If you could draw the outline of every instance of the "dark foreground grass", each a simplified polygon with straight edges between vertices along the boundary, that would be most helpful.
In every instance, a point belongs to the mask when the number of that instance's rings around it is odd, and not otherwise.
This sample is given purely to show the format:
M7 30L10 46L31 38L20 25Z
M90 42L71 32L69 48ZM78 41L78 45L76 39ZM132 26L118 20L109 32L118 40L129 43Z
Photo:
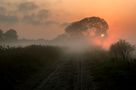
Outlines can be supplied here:
M61 53L61 49L59 47L47 46L36 46L32 45L34 46L30 46L23 48L5 48L1 47L0 50L0 90L14 90L16 86L20 84L25 82L25 80L26 80L36 73L37 73L44 68L44 69L48 67L52 64L59 60Z

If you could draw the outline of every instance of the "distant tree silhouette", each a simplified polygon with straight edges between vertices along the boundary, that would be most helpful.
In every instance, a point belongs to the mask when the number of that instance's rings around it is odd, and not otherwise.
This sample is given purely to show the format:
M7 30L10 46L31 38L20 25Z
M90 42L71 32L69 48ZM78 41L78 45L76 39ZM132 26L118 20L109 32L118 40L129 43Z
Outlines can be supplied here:
M79 21L74 22L68 25L65 29L66 33L71 35L72 36L76 37L77 36L84 36L83 32L84 33L88 34L87 35L87 36L90 35L90 32L93 32L95 37L100 37L103 33L104 37L107 37L107 32L109 28L109 26L107 22L103 19L99 17L88 17L83 19L82 19Z
M5 31L4 37L6 38L4 39L9 41L10 40L17 40L18 38L17 32L13 29L9 29L6 33Z
M3 32L4 31L0 30L0 42L3 38Z
M125 41L125 40L121 40L116 43L112 45L111 44L110 51L111 53L114 58L122 60L130 60L131 56L132 55L130 55L133 50L134 52L135 47L128 42Z

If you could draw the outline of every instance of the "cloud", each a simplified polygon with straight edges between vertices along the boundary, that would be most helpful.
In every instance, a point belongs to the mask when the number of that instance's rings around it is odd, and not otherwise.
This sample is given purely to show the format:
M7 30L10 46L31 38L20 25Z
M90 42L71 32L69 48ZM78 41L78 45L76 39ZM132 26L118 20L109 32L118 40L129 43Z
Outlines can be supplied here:
M24 1L26 2L21 2L18 4L14 4L17 9L16 10L14 9L9 9L3 6L0 7L0 23L13 24L17 23L18 22L35 25L44 24L46 23L48 18L49 18L50 14L49 10L45 9L41 9L37 4L34 3L36 2L32 2ZM21 16L21 17L17 14L19 13Z
M50 11L47 9L43 9L34 2L30 1L32 2L28 1L25 1L27 2L22 2L18 5L17 9L18 7L18 11L16 12L20 12L22 14L23 18L21 18L21 22L29 24L36 25L45 24L50 15Z
M36 15L34 14L30 15L25 15L22 20L23 23L31 24L35 24L34 25L41 23L37 20L36 19Z
M19 21L17 16L15 15L8 14L8 10L7 12L6 8L2 7L0 7L0 23L9 24L13 24L18 22Z
M23 2L19 4L18 9L19 11L24 12L35 10L39 8L39 6L33 2Z
M35 24L33 25L45 24L47 21L49 17L49 11L45 9L41 9L43 10L40 10L36 13L29 14L25 15L24 16L22 19L23 23L24 23L33 24L31 25Z
M51 13L52 11L48 9L40 7L36 2L32 1L21 1L17 3L13 3L14 8L10 6L7 7L7 3L3 4L3 6L0 6L0 23L3 24L1 23L5 24L3 23L10 24L15 24L20 23L34 25L48 25L46 26L53 25L58 25L61 23L53 18L52 17L52 13Z
M8 24L6 23L11 24L19 22L18 21L18 17L13 15L8 15L0 14L0 22L6 24L4 23Z
M47 19L45 18L49 17L49 13L50 15L49 10L43 9L41 10L37 13L37 16L40 20Z

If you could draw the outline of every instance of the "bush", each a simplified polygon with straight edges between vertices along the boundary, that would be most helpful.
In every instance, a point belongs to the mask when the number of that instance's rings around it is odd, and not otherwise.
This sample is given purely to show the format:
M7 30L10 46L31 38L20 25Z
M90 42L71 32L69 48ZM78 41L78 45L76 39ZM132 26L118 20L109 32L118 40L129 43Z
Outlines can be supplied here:
M132 51L134 51L135 47L128 42L125 41L125 40L121 40L116 43L112 45L111 45L110 49L111 57L117 60L122 60L129 61L131 58Z
M90 69L91 75L96 86L96 90L136 90L135 84L136 82L136 63L135 59L131 58L131 53L135 48L134 46L127 42L123 40L120 40L120 41L112 45L109 52L104 51L102 50L96 51L96 50L90 53L90 57L88 57L87 62L90 62ZM134 62L130 62L131 59ZM116 63L114 62L115 60L116 62Z

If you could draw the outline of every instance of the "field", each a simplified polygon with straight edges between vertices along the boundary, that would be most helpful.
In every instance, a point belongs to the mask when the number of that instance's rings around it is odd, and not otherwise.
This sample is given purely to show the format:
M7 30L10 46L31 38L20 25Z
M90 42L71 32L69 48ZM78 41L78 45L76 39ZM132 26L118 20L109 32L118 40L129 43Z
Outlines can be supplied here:
M122 57L113 56L110 50L104 50L100 48L86 51L88 52L76 53L66 53L65 50L67 49L54 46L41 46L32 45L32 46L14 48L16 47L0 47L0 85L1 85L0 89L3 90L134 90L136 89L135 85L136 81L136 59L134 58L129 59L131 58L122 59Z

